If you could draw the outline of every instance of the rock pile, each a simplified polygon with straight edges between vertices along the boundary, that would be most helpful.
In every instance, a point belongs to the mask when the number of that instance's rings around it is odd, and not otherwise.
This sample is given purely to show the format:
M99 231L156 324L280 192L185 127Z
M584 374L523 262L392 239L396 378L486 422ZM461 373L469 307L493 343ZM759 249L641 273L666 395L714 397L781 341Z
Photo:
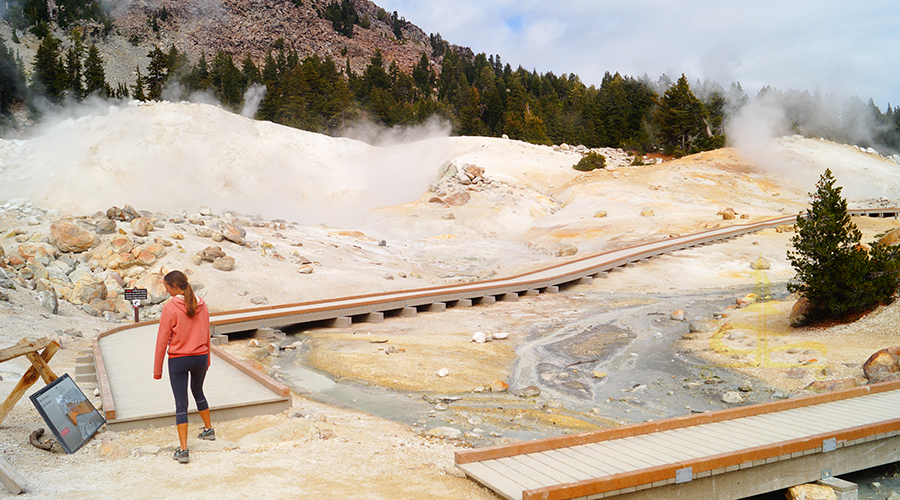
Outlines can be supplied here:
M125 289L140 288L148 290L148 298L142 301L141 313L145 319L154 319L160 314L163 302L168 298L162 278L169 271L162 261L173 247L182 252L183 248L175 242L184 238L182 231L191 231L215 241L242 246L252 246L247 240L243 222L232 214L228 219L216 217L206 208L188 218L185 214L165 215L139 211L128 205L123 208L114 207L89 217L60 217L58 212L35 207L26 200L11 200L0 207L0 218L13 219L22 225L0 236L0 289L24 289L37 291L37 300L49 313L58 314L59 301L65 301L92 315L111 321L125 320L133 316L133 305L124 299ZM227 255L220 245L206 247L193 259L196 266L209 261L216 270L229 271L235 268L235 259ZM154 235L170 224L178 226L179 231L171 233L171 239ZM250 222L280 228L279 223ZM203 287L202 283L191 281L198 293Z

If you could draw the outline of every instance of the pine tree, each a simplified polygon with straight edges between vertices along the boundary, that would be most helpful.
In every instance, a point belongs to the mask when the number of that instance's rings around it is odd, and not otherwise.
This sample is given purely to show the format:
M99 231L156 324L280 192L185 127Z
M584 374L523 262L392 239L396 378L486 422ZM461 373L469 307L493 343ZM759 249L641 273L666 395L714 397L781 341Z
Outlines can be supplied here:
M92 44L88 51L84 66L85 92L87 95L96 94L102 97L109 97L109 88L106 80L103 62L96 45Z
M156 47L147 54L150 59L147 69L148 73L145 81L147 88L147 98L150 100L160 100L162 96L162 91L168 75L168 70L169 56Z
M812 207L797 217L797 233L791 240L794 250L788 252L788 257L797 274L794 281L788 284L788 291L799 293L809 301L814 308L809 319L832 318L842 320L853 314L864 312L879 304L890 302L900 283L900 253L897 248L874 244L870 254L860 243L861 233L852 221L847 211L847 201L841 197L841 188L837 186L829 168L819 179L815 193L810 193Z
M667 90L660 101L656 114L656 119L660 128L662 145L667 153L681 156L695 152L694 141L700 134L705 134L705 111L703 105L692 92L685 76L682 74L678 81Z
M135 100L144 101L148 100L145 94L144 88L145 84L145 80L141 74L139 65L136 70L137 71L137 75L134 87L133 88L131 94Z
M35 55L33 68L32 87L36 93L44 95L53 101L60 101L67 86L66 82L67 78L66 71L60 55L60 41L48 33L43 39Z
M85 94L84 84L82 80L82 61L84 52L84 48L81 34L79 30L73 30L72 37L72 45L67 51L65 68L67 76L67 89L71 91L73 97L79 100L83 98Z

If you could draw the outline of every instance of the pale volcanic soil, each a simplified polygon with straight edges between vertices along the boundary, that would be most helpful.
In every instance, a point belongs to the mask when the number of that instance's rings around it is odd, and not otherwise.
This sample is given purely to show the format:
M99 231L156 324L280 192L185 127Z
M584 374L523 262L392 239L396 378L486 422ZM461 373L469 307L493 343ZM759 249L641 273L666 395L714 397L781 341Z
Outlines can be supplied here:
M25 398L0 425L0 453L29 483L21 498L221 498L408 498L485 499L497 497L462 475L453 464L454 450L724 408L721 395L750 380L747 404L785 396L819 378L862 378L861 363L876 350L899 343L896 304L879 309L855 323L824 328L789 329L786 319L793 301L783 288L794 273L785 256L793 233L770 229L725 242L666 255L584 285L509 302L328 329L286 328L288 349L276 358L236 337L225 348L239 357L255 360L294 389L294 408L286 413L216 423L217 442L190 441L191 463L183 466L170 458L178 442L173 428L100 434L74 455L30 447L27 435L45 423ZM7 207L0 214L0 243L8 256L16 252L17 236L49 233L49 224L61 217L79 217L126 204L157 214L162 224L150 235L175 242L149 273L184 268L214 311L256 307L253 301L277 304L439 285L512 275L597 252L722 225L752 222L802 212L819 174L830 167L852 206L895 205L900 196L897 164L847 146L797 137L769 140L764 155L725 149L653 165L631 166L629 156L608 151L608 169L585 174L572 170L579 153L501 139L433 137L404 146L372 146L247 120L206 105L159 103L145 106L124 105L55 124L31 140L0 141L0 204L23 197L50 211L27 214ZM44 311L30 289L20 286L0 302L0 347L49 335L60 339L63 348L50 364L57 373L74 373L75 355L90 346L90 337L120 324L95 318L62 300L57 316ZM244 247L199 236L190 220L202 205L212 209L206 225L238 215L248 232ZM214 243L237 260L234 271L224 272L190 260L196 252ZM470 165L482 166L487 183L469 187L441 177L447 166ZM865 243L900 225L895 219L855 218ZM0 365L0 394L7 395L28 365L21 357ZM470 340L476 332L510 334L508 339L479 344ZM755 292L773 299L738 309L737 302ZM712 329L690 335L687 325L696 319L709 321ZM457 440L434 436L442 426L463 432ZM536 398L520 398L517 392L532 384L541 390ZM718 213L728 208L748 218L725 221ZM326 395L310 373L339 388ZM460 206L444 201L463 191L471 198ZM489 392L496 380L511 385L506 393ZM574 257L555 256L567 244L578 248ZM314 269L310 275L296 272L308 260ZM754 271L753 262L767 262L765 271ZM119 230L130 236L130 225L119 223ZM684 311L684 320L671 319L674 311ZM59 144L74 146L59 155Z

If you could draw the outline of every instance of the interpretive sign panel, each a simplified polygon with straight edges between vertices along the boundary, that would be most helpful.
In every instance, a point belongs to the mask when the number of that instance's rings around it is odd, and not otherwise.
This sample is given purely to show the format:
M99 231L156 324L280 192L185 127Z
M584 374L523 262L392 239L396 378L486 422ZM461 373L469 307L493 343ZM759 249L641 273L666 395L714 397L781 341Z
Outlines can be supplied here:
M53 433L57 440L68 454L74 453L104 425L106 421L90 402L68 374L64 374L29 397Z
M124 296L125 300L144 300L148 298L148 293L147 289L135 288L137 289L124 289Z

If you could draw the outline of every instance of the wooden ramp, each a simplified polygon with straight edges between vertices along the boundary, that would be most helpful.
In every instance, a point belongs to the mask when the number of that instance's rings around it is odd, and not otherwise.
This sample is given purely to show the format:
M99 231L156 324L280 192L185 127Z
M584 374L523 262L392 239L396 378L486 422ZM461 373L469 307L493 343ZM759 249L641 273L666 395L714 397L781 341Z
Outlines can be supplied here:
M579 434L466 451L456 452L456 465L470 477L508 499L582 499L615 498L624 500L645 499L738 499L828 477L900 461L900 382L890 382L819 395L760 404Z
M107 427L112 430L121 430L171 425L175 424L174 401L165 365L161 381L152 378L153 359L158 322L151 322L107 331L94 339L94 358L103 404L103 413L108 422ZM213 419L224 420L256 415L277 413L291 407L291 396L288 388L213 345L211 363L204 386ZM189 397L189 418L200 422L193 400Z

